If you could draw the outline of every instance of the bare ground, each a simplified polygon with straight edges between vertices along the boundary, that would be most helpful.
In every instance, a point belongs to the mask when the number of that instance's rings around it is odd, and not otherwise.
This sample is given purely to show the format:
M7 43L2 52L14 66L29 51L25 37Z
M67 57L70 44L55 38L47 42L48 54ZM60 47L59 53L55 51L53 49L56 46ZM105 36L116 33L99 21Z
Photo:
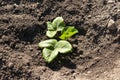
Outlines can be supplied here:
M120 75L119 77L120 71L120 0L18 0L0 0L0 79L3 80L120 80ZM61 16L64 18L67 25L73 25L79 30L78 34L69 39L70 43L73 44L73 52L69 54L65 55L59 55L54 62L50 64L46 63L42 57L41 53L41 49L39 49L38 44L40 41L48 39L45 35L46 27L46 21L52 21L56 16Z

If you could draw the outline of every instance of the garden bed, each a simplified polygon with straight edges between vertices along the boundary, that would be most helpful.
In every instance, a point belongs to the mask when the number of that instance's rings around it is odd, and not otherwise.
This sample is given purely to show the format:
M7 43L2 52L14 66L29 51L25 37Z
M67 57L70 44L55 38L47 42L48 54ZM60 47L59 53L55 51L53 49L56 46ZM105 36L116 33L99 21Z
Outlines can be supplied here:
M0 79L3 80L119 80L120 78L119 73L120 75L120 1L118 0L62 0L0 0ZM80 32L68 40L73 46L73 52L69 54L63 55L59 55L54 62L50 63L51 64L46 63L41 54L41 50L38 46L38 42L48 39L45 34L47 27L46 22L54 19L59 16L61 16L64 18L66 25L74 25L78 30Z

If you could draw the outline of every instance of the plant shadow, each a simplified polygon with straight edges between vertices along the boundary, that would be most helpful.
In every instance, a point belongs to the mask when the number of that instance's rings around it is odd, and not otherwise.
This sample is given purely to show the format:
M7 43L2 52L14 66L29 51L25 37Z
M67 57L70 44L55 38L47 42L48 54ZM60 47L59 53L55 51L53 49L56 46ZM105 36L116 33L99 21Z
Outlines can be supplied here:
M75 60L76 57L82 55L83 53L83 51L82 50L78 50L78 47L73 47L73 51L71 53L65 54L61 54L63 55L59 54L55 60L51 63L46 63L46 66L50 68L51 70L56 71L60 70L63 66L64 67L71 69L76 69L76 65ZM70 43L75 44L76 44L77 46L78 42L77 40L74 41Z
M51 70L56 71L60 70L63 66L64 67L71 69L76 69L76 64L71 61L70 56L69 58L67 54L63 55L58 55L58 57L51 63L46 63L46 67L47 65Z

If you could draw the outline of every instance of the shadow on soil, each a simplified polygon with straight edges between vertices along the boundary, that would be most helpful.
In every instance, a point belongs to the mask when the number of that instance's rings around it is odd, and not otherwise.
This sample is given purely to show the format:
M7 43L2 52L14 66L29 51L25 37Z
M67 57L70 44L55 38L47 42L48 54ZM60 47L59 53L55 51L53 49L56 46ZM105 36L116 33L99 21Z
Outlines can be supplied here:
M59 55L58 56L53 62L48 64L47 62L46 66L47 66L54 71L58 71L59 70L63 67L65 67L71 69L76 69L76 64L74 62L75 57L83 54L83 51L78 52L80 53L75 52L78 50L74 47L73 48L73 52L72 53Z
M54 71L58 71L59 70L63 67L65 67L71 69L76 69L76 64L71 61L70 57L69 57L65 55L61 55L63 56L59 55L53 62L48 64L47 62L46 66L47 66Z

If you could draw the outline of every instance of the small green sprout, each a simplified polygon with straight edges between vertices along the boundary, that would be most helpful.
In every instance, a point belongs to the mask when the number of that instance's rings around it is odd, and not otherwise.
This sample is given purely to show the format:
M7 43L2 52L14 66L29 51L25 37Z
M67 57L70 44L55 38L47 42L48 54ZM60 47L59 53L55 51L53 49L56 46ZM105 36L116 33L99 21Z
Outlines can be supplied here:
M76 30L74 26L69 26L62 31L62 35L58 38L65 40L66 40L75 34L79 32L78 31L77 28Z
M49 38L53 38L57 33L58 31L62 31L64 29L65 25L62 17L58 17L54 19L53 22L47 22L47 26L48 32L47 30L46 34Z
M44 48L42 53L45 60L49 63L51 62L57 57L58 53L64 53L62 54L66 53L71 52L72 48L72 46L68 41L62 40L58 41L55 39L48 39L50 40L46 40L39 43L39 47Z
M46 61L46 62L50 63L51 62L56 58L59 53L63 54L68 53L72 51L72 45L67 41L66 40L77 33L78 33L78 32L77 28L76 30L74 26L67 26L65 25L62 17L58 17L54 19L53 22L47 22L47 28L48 32L47 30L46 34L49 38L53 38L57 33L59 30L61 33L61 35L57 37L60 37L58 38L63 39L58 41L55 39L51 39L43 41L42 41L37 45L42 48L43 48L42 54L44 58Z

